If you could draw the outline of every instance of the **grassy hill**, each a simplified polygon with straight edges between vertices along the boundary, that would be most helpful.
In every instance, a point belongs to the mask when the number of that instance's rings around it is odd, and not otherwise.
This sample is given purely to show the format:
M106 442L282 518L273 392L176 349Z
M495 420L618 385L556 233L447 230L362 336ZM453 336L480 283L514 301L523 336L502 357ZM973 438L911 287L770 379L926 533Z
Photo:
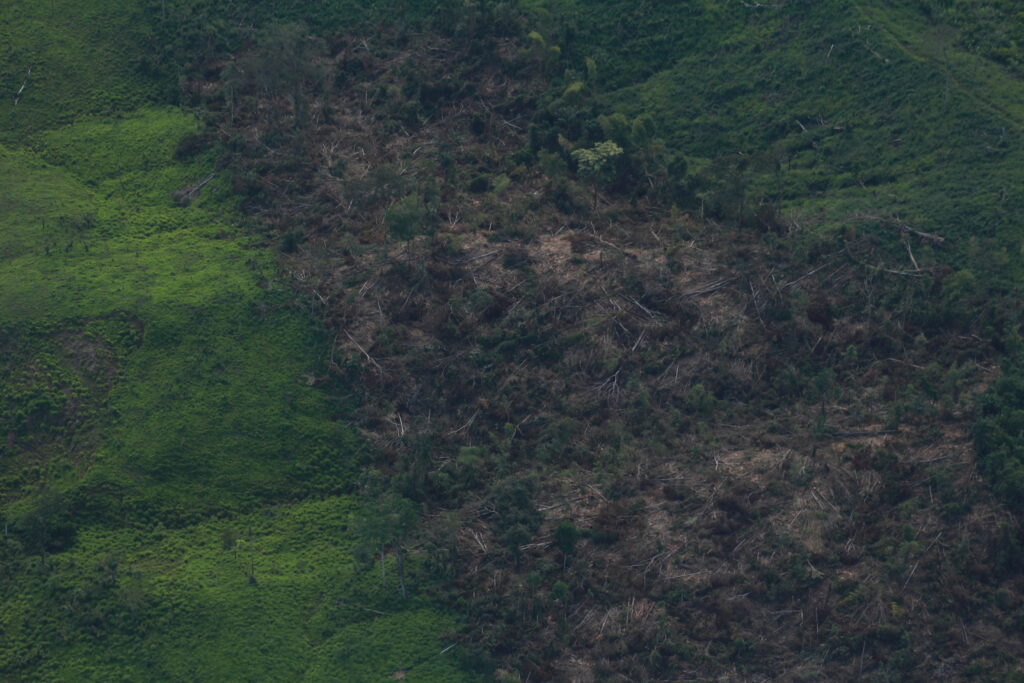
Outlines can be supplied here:
M73 122L80 114L110 114L130 111L146 103L158 92L159 84L136 69L140 55L145 54L147 26L144 13L145 3L134 0L102 0L84 5L67 0L49 0L41 3L14 2L4 5L4 23L0 27L0 85L5 95L0 111L0 140L6 143L23 141L25 135ZM23 84L24 89L15 107L14 96Z
M344 423L346 388L317 379L326 341L276 268L274 252L243 218L214 152L178 155L179 144L200 129L193 115L157 103L167 84L139 69L151 49L145 2L13 3L3 8L0 78L5 93L17 91L28 68L32 70L17 107L6 95L0 109L0 283L0 431L3 435L0 501L4 521L0 669L7 680L240 680L244 679L377 680L406 669L411 680L462 680L465 676L443 637L458 624L427 598L398 601L393 568L382 585L378 572L356 557L363 540L353 529L362 506L352 495L364 456L359 438ZM182 207L171 194L210 178L197 198Z

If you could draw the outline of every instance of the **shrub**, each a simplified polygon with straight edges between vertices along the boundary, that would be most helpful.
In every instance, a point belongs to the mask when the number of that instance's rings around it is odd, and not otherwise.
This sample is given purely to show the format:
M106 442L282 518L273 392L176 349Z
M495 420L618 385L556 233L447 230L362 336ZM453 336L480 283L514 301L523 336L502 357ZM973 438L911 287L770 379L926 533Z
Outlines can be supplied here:
M555 530L555 537L556 543L564 556L570 555L574 552L581 535L579 529L570 520L563 520Z
M386 222L391 236L403 240L407 240L417 235L429 232L433 226L432 218L424 205L422 198L419 194L411 194L393 205L388 212Z
M1019 359L1005 366L1003 376L979 399L977 420L974 430L974 441L982 470L989 478L995 491L1018 513L1024 510L1024 364Z
M519 547L528 543L541 523L541 516L533 502L534 486L533 481L527 478L501 480L492 488L490 497L495 513L492 523L495 532L509 551L515 556L519 556Z
M61 494L54 492L45 492L31 506L13 520L13 528L19 535L25 548L33 552L41 554L63 550L71 545L74 539L74 528L69 524L67 502Z

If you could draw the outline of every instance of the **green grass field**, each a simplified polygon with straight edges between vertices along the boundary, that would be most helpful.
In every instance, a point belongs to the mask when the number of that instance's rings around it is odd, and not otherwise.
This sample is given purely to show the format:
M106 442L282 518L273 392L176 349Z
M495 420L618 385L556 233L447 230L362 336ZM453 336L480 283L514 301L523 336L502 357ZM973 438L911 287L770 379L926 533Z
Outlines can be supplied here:
M372 681L385 679L397 671L408 671L407 680L433 681L466 680L451 652L440 654L448 645L457 620L437 612L426 600L413 598L405 604L395 599L394 585L380 586L376 572L367 572L352 560L353 539L346 529L357 503L344 497L273 508L175 529L90 530L82 533L74 548L55 556L47 568L27 567L0 613L5 637L0 664L7 673L33 680L331 680ZM231 548L225 547L225 538L237 538Z
M152 103L158 88L132 65L143 38L142 2L10 2L0 13L0 84L14 92L29 65L33 71L17 108L8 98L0 106L0 390L0 509L6 522L23 533L3 537L0 620L0 676L7 680L378 680L407 669L408 680L467 680L448 635L459 623L419 594L413 557L410 601L398 601L392 567L382 587L378 570L353 559L359 540L349 526L361 502L351 495L364 458L359 438L344 424L344 387L309 385L327 344L275 266L274 253L241 218L225 177L217 177L186 207L176 205L171 194L217 171L213 151L180 162L173 156L182 138L198 129L191 114Z

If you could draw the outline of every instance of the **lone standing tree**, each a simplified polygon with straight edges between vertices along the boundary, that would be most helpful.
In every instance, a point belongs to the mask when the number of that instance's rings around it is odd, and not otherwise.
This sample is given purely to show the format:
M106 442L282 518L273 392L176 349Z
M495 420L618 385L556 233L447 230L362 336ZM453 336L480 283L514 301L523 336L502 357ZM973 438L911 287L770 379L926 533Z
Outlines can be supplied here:
M400 590L403 599L407 598L404 566L405 552L404 548L406 539L413 530L420 519L416 504L408 499L395 494L388 494L376 504L366 509L359 519L357 528L362 541L374 550L380 559L381 577L382 585L385 579L385 556L389 547L395 552Z
M601 184L610 180L614 160L623 153L623 149L613 141L606 141L598 143L593 147L576 150L572 152L572 156L577 163L580 177L593 185L593 202L595 209L597 204L598 191Z
M275 24L265 30L257 47L237 63L227 84L230 100L236 86L243 92L261 91L269 97L288 96L292 101L294 128L301 128L305 125L307 100L308 95L322 86L325 72L319 61L326 51L323 41L313 36L302 23ZM270 106L269 111L276 115L277 109Z

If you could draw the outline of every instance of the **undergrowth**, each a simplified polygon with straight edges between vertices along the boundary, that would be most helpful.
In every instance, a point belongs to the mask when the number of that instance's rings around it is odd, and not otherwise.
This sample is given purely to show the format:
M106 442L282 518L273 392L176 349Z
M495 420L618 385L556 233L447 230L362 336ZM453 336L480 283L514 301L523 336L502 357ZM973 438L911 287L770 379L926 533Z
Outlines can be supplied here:
M410 600L398 601L393 557L384 583L356 550L365 542L352 525L363 504L353 497L365 447L344 421L350 405L343 386L316 376L325 336L280 280L273 251L266 249L264 232L243 219L217 151L197 138L200 128L192 114L152 103L165 86L139 62L149 7L137 2L74 3L48 2L4 6L0 76L4 91L16 92L28 68L32 69L17 107L6 99L0 110L0 281L5 294L0 301L0 512L3 518L0 671L7 677L47 680L308 678L312 680L376 680L404 670L410 680L463 680L466 668L443 636L458 624L421 593L417 560L409 560Z
M551 40L562 46L581 74L584 56L594 58L606 105L633 116L651 114L667 147L690 156L695 169L694 202L703 210L735 220L750 220L767 205L798 226L831 231L862 223L864 216L898 217L920 229L947 237L943 261L976 270L987 286L1002 290L1022 276L1011 255L984 271L966 259L969 243L978 242L987 254L1016 254L1022 245L1013 225L1024 209L1020 134L1024 126L1024 101L1015 74L967 49L970 11L959 2L956 16L965 29L942 21L946 14L924 15L918 2L837 2L762 4L708 1L665 7L609 2L585 9L571 2L547 2Z

